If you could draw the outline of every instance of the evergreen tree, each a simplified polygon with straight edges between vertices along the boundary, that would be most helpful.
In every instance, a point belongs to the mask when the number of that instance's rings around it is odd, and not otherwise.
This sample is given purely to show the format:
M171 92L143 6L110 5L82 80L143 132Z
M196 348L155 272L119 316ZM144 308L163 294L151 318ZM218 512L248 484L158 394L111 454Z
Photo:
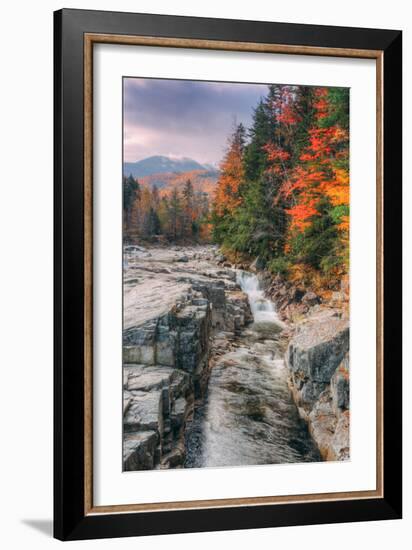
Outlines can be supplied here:
M143 234L148 237L152 237L160 234L161 226L159 217L154 207L150 207L149 211L145 215L143 223Z
M250 142L245 148L244 155L244 170L245 180L240 189L241 197L238 208L233 217L233 228L227 219L220 230L226 246L242 252L247 251L249 255L268 259L283 253L284 241L284 234L286 230L286 216L283 205L276 201L284 174L276 170L271 170L273 151L277 152L275 144L283 143L285 139L281 132L281 128L277 118L280 113L285 94L285 87L274 85L269 87L267 98L261 100L254 112L252 127L249 132ZM282 164L287 159L281 158Z
M170 233L169 205L168 196L163 196L160 200L158 210L159 223L161 228L161 233L165 235L169 235Z
M140 187L138 181L134 179L130 173L129 177L123 177L123 206L125 229L127 231L131 229L131 222L132 212L136 201L140 201Z
M187 237L191 237L193 233L193 228L192 224L195 219L195 202L194 191L192 183L189 178L185 183L182 193L182 229L183 235Z
M303 232L296 235L292 243L292 252L295 262L306 264L327 274L341 262L341 255L339 251L339 233L335 222L331 214L331 205L328 197L322 197L316 205L316 213L309 219L309 223L307 227Z
M181 214L182 210L181 199L178 192L175 186L172 191L168 205L168 212L170 223L170 235L175 242L181 234L180 222Z
M242 169L235 170L235 136L231 140L229 149L223 161L211 218L214 239L227 249L245 254L251 258L259 256L285 275L289 265L300 265L300 274L314 270L330 277L347 272L349 253L349 94L346 88L318 88L299 86L271 85L266 97L260 100L253 114L252 126L248 133L249 141L246 145L242 142Z
M151 195L151 203L152 205L156 212L159 208L160 204L160 197L158 187L155 185L153 185Z
M254 110L252 126L248 133L250 141L245 149L244 159L246 180L253 181L260 177L260 176L267 166L267 157L263 147L269 140L271 129L270 119L268 115L268 107L262 99Z

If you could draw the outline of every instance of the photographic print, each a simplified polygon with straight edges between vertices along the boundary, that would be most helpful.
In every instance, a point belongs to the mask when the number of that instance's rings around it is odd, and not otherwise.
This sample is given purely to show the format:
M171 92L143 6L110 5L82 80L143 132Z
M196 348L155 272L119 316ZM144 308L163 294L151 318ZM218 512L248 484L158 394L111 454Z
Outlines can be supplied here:
M350 460L349 311L349 88L177 80L123 77L123 471L181 468L199 468Z
M71 540L396 519L402 518L402 215L402 31L395 30L63 9L54 13L54 537Z

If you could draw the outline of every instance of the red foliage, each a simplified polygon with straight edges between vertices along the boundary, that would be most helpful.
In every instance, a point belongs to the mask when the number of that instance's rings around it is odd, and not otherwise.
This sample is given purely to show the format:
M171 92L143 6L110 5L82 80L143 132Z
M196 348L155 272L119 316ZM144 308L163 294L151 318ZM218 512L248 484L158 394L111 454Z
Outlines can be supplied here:
M324 128L315 123L313 127L309 129L309 143L300 156L300 163L288 172L280 188L280 196L289 200L293 199L294 205L286 211L290 217L290 230L303 231L310 223L310 219L317 213L316 205L321 196L328 196L333 206L349 205L349 177L348 170L344 168L348 159L348 136L346 131L336 125ZM315 120L319 121L329 115L328 92L326 88L317 88L315 92ZM271 149L267 146L269 160L276 163L278 159L289 158L288 156L283 157L282 151L275 147ZM348 219L344 218L339 228L343 231L348 231ZM278 196L275 201L279 200Z
M312 197L306 204L299 204L285 211L291 216L292 221L291 230L296 229L301 231L310 225L310 220L313 216L318 214L318 213L315 207L315 201Z
M268 161L274 162L281 161L285 161L289 159L290 157L290 153L271 143L267 143L263 148L267 153L267 157Z
M287 104L283 104L280 111L277 117L277 121L284 124L291 125L297 124L300 120L300 118L295 111L294 111L292 106Z
M315 91L315 96L316 100L314 104L316 111L315 118L319 120L326 118L329 114L329 104L327 100L328 90L327 88L317 88Z
M276 121L281 124L288 125L294 125L301 121L301 117L297 112L295 108L294 99L293 87L289 86L283 86L280 93L279 97L275 100L273 106L275 110L276 114Z

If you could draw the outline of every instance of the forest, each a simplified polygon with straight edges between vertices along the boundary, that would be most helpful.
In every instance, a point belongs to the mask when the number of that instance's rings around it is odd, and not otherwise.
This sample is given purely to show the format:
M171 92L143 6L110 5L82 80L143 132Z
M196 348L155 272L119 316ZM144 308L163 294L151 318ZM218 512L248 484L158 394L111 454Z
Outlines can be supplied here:
M216 242L229 258L235 262L258 259L262 267L292 279L306 279L324 286L326 281L339 281L347 274L349 259L349 89L282 85L269 85L267 94L254 108L251 127L247 129L241 123L235 126L219 168L217 183L207 192L195 188L190 178L183 183L159 190L156 185L142 185L130 175L123 180L124 204L124 232L128 240L139 239L193 242Z
M262 266L293 279L309 279L311 283L318 279L338 281L347 273L349 260L349 90L345 88L326 88L280 85L271 85L267 96L255 107L252 127L247 130L240 124L235 128L221 166L211 217L213 240L221 245L224 252L237 260L243 257L258 258Z
M123 178L123 202L124 214L123 219L125 240L132 242L137 240L163 242L207 242L211 239L208 222L210 200L208 193L195 188L190 177L181 182L179 177L175 177L180 185L173 184L164 189L159 189L157 185L141 185L138 180L130 175Z

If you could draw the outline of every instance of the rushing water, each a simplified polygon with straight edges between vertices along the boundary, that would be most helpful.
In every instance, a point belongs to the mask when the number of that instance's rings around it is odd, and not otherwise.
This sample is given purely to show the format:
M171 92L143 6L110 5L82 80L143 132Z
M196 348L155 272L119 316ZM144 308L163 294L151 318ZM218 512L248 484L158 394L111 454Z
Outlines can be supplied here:
M237 271L237 281L241 288L248 296L250 306L253 316L255 324L262 323L266 323L273 324L275 328L282 325L276 313L273 303L264 296L264 291L261 287L258 277L254 274L243 271Z
M196 409L195 418L187 436L187 458L185 467L208 467L320 461L319 453L308 433L306 425L300 418L288 388L287 373L277 339L282 326L271 301L266 298L256 275L245 272L238 272L238 281L243 291L247 293L254 321L235 341L233 348L219 358L210 375L206 400Z

